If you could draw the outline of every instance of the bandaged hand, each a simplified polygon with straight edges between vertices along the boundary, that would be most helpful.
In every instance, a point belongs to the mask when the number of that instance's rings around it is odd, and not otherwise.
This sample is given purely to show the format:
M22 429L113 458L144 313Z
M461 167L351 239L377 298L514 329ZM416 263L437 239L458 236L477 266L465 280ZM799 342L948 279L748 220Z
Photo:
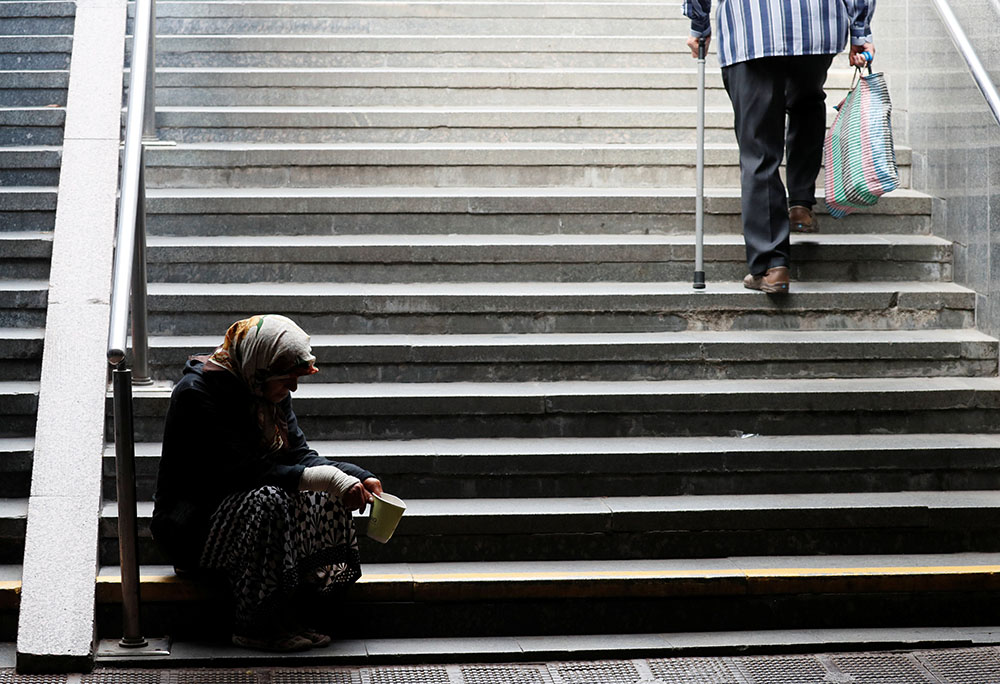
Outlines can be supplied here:
M339 499L343 498L344 494L361 483L357 477L348 475L333 465L319 465L305 468L300 479L299 486L299 491L310 491L325 492Z
M384 493L380 481L374 477L370 477L349 489L342 498L343 505L349 510L357 510L360 514L364 514L367 504L373 503L374 495Z

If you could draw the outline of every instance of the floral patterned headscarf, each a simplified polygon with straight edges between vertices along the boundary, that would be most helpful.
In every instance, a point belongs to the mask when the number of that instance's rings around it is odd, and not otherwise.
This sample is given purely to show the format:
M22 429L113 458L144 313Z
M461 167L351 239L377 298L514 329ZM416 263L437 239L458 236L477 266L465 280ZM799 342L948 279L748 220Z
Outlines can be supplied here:
M256 316L235 322L228 330L223 343L208 357L210 361L241 379L255 399L254 407L262 433L264 450L270 454L285 449L288 441L287 423L276 405L263 398L262 390L266 381L288 378L295 370L306 369L306 375L318 372L309 342L310 338L299 326L285 316L270 314Z
M318 372L309 342L310 338L298 325L285 316L271 314L255 316L235 322L228 330L221 346L209 357L212 362L224 368L243 380L252 393L260 397L265 381L288 377L294 369L307 368L309 374Z

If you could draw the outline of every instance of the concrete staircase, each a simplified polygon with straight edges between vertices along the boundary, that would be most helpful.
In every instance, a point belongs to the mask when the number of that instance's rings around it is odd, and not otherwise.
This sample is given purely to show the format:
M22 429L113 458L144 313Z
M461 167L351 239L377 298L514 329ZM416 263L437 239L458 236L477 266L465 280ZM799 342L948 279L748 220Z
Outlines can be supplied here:
M33 440L45 321L52 237L60 163L75 6L73 2L17 1L0 3L0 479L0 641L12 641L16 632L27 507L32 467Z
M695 68L682 43L687 28L677 3L297 2L182 2L159 2L158 91L160 135L179 144L149 151L150 301L155 387L136 392L141 539L147 631L187 639L221 634L209 589L173 576L146 531L169 389L188 353L212 349L232 320L260 312L285 312L311 333L322 372L296 392L295 408L313 445L324 454L368 466L411 506L389 545L364 542L366 576L350 596L364 606L347 637L473 637L954 623L989 620L1000 557L1000 458L997 341L975 331L975 293L952 283L951 244L932 236L931 198L903 188L873 210L836 222L824 216L820 235L794 238L794 294L781 300L745 290L732 119L717 69L708 73L707 291L691 290ZM99 594L101 634L116 636L117 595L113 451L107 451ZM839 101L851 74L831 73L830 101ZM907 179L909 151L897 150Z

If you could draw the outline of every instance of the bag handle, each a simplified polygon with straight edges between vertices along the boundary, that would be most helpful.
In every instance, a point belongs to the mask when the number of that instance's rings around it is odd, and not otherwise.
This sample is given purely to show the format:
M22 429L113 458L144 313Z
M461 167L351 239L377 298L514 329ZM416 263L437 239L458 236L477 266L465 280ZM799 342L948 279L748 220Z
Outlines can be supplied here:
M868 75L872 75L872 64L875 58L867 51L865 51L860 54L866 59L866 67L868 71ZM851 89L854 89L862 76L862 72L865 67L855 66L856 70L852 79Z

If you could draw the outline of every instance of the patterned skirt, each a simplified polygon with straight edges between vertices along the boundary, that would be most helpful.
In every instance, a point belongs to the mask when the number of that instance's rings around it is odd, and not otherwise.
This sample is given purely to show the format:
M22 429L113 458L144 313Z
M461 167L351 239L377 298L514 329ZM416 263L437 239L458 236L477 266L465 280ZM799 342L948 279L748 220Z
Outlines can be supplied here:
M222 573L229 581L235 604L235 632L243 634L256 632L282 624L296 595L305 591L332 593L354 582L361 576L359 551L352 516L337 499L320 492L289 493L279 487L270 486L231 495L220 504L211 518L211 529L202 554L201 566Z

